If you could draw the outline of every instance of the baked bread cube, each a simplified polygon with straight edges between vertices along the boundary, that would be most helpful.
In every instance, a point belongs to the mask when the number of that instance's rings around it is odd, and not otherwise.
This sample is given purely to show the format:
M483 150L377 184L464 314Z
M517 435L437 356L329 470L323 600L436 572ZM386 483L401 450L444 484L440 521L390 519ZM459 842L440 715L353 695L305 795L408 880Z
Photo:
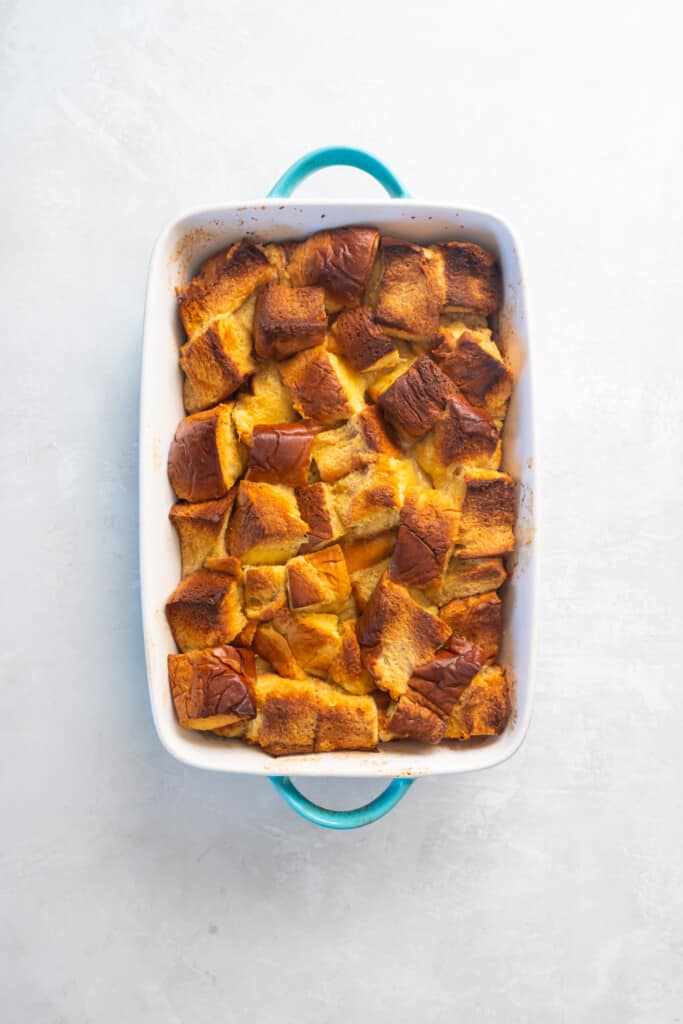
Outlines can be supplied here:
M436 710L420 700L418 695L408 693L401 696L396 703L392 703L387 709L380 737L383 741L402 739L409 739L432 745L439 744L445 735L447 722Z
M300 550L301 554L316 549L322 545L341 537L344 532L344 528L337 512L333 493L331 487L327 484L318 481L296 489L295 494L301 518L305 521L308 529L308 537Z
M399 353L395 343L373 320L368 310L364 307L357 307L341 313L334 322L328 341L330 349L344 356L353 369L359 372L376 372L388 369L399 361Z
M240 561L232 556L228 555L216 555L207 557L203 564L204 568L229 575L237 579L241 580L242 574L242 567Z
M493 341L489 330L468 330L462 322L441 329L439 342L432 352L432 357L444 372L472 404L484 408L493 419L499 422L504 418L512 388L512 375L497 346Z
M187 417L179 424L169 451L168 464L168 474L171 485L179 498L194 503L224 497L242 473L245 461L244 452L237 439L232 421L232 405L222 404L210 409Z
M168 667L172 696L178 720L183 727L206 731L230 726L255 716L256 710L254 687L256 680L254 655L250 650L226 645L203 650L194 650L187 653L168 656Z
M308 674L326 678L329 668L341 648L337 616L323 613L294 613L285 608L269 622L259 624L253 642L254 651L272 666L281 675L299 678Z
M181 348L180 365L186 376L183 389L184 406L188 413L192 413L210 408L233 394L257 368L252 351L251 333L242 321L234 315L216 317Z
M216 317L235 312L256 289L276 276L276 272L261 249L248 240L241 240L227 250L212 257L203 264L199 273L184 287L179 290L178 299L180 316L188 338L192 338Z
M344 540L342 548L349 573L355 572L369 567L386 558L393 552L397 538L397 530L390 529L369 537L363 537L358 539L350 538Z
M226 497L217 500L192 504L180 503L174 505L170 511L169 518L177 533L181 547L182 573L184 577L201 567L207 558L225 556L225 531L234 499L234 489Z
M471 312L487 316L495 315L502 303L502 285L500 271L492 254L476 244L454 241L434 246L433 250L442 260L444 288L443 309L449 312Z
M389 369L385 372L374 377L368 385L366 392L368 398L373 402L378 403L381 395L416 362L417 357L411 351L402 352L398 361ZM398 344L408 349L407 343L399 342Z
M317 233L294 247L289 263L288 270L292 285L299 287L306 286L320 286L324 289L326 309L331 313L346 307L358 305L362 300L372 272L379 239L379 232L375 228L350 227Z
M253 430L256 425L283 424L297 419L291 400L289 391L282 382L277 365L272 362L263 363L250 381L251 391L240 393L234 405L233 417L235 428L241 442L246 445L251 444Z
M494 590L501 586L507 576L502 558L461 558L456 556L452 558L440 585L424 589L425 596L435 605L442 607L455 599L467 598Z
M287 587L290 608L294 611L323 612L338 612L351 594L351 587L345 560L338 543L315 552L311 552L291 559L286 565Z
M471 468L464 472L465 494L461 509L460 527L458 539L458 558L477 558L504 554L514 550L515 500L516 485L509 474Z
M485 410L471 405L463 396L455 394L447 398L443 411L428 434L414 445L413 455L424 471L428 473L436 487L445 486L463 466L497 470L500 464L502 447L499 434L493 421Z
M453 383L427 355L422 355L378 397L378 403L386 418L410 438L420 438L432 428L446 407L448 400L456 395Z
M246 478L255 482L278 483L293 487L305 486L308 482L314 434L312 427L303 422L254 426Z
M232 576L201 568L183 579L170 596L166 604L166 616L176 644L182 652L227 644L239 633L247 622L242 610L243 596L241 584Z
M450 637L446 645L427 662L415 668L409 682L409 692L423 703L427 703L444 721L444 732L446 722L465 690L482 667L484 659L481 652L475 646L460 638Z
M339 623L339 631L341 644L338 652L329 667L329 675L331 679L349 693L358 694L370 693L375 687L374 681L362 664L360 647L356 631L357 621L354 617Z
M364 667L368 670L379 688L387 691L395 700L407 691L409 680L416 666L427 662L449 637L450 631L444 622L414 601L406 589L392 582L386 573L380 580L362 614L358 624L358 635Z
M414 484L415 478L410 462L379 454L375 462L340 479L332 487L336 509L345 531L356 536L371 536L397 525L408 488Z
M376 705L371 697L345 693L333 686L308 678L293 680L269 673L258 676L255 687L257 714L248 724L245 733L247 740L258 745L269 754L276 756L350 749L371 750L376 748L378 738Z
M285 359L305 349L318 345L324 341L327 331L327 321L323 289L313 287L293 288L272 281L258 294L254 320L254 344L257 355L263 359Z
M295 243L289 242L282 243L269 243L262 246L261 247L267 259L276 272L275 280L279 283L285 285L292 285L289 278L288 267L289 260L295 247Z
M245 613L248 619L263 622L271 620L276 614L287 606L286 570L284 565L261 565L259 566L246 566L244 570Z
M350 572L350 578L353 597L359 611L363 611L367 605L379 581L390 568L390 558L384 558L362 568Z
M478 736L499 735L504 731L510 716L511 710L509 687L504 670L499 666L484 666L465 690L451 713L446 730L446 739L466 740Z
M476 646L481 653L484 661L493 661L498 657L502 630L501 602L497 593L491 592L467 598L456 598L441 608L439 614L442 619L452 631L454 637L460 638Z
M450 560L458 534L459 518L459 503L452 500L447 493L434 490L416 489L409 492L400 514L397 542L393 553L390 574L393 581L409 588L421 588L440 584Z
M380 410L369 405L339 427L319 433L313 441L312 455L322 481L333 482L353 471L362 467L375 460L380 453L400 459L403 454L382 417Z
M321 345L302 352L280 364L280 371L283 381L290 391L294 408L303 416L322 424L331 425L348 418L363 408L365 387L362 377L355 372L343 360Z
M374 319L389 335L422 344L430 344L438 333L439 325L439 312L442 302L441 261L436 259L433 251L410 242L384 236L380 243L380 268L378 282L374 290Z
M229 553L247 565L282 564L295 555L307 538L308 532L307 524L300 517L294 490L286 486L242 480L239 484L228 532Z

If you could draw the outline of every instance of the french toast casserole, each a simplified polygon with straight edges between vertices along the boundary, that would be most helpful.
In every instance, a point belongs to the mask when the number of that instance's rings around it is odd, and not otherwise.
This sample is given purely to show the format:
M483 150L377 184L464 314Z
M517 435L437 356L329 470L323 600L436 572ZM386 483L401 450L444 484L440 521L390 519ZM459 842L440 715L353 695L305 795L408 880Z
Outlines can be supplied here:
M514 550L515 482L501 470L501 432L512 387L512 374L495 336L501 300L501 275L492 255L476 244L457 241L423 246L380 234L373 227L351 227L318 233L300 242L260 244L244 239L212 257L177 295L186 340L180 351L185 411L169 451L168 472L177 500L169 513L180 542L183 578L169 598L165 610L179 653L167 657L173 704L181 726L256 743L270 755L375 749L380 742L409 738L427 744L500 734L510 715L509 679L497 663L501 634L500 587L507 576L503 557Z

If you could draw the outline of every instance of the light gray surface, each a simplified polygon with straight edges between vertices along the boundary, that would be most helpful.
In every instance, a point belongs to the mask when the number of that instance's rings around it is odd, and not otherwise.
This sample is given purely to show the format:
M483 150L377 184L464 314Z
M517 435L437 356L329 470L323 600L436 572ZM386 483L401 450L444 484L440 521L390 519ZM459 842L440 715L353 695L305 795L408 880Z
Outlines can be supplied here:
M683 493L683 348L678 331L683 233L680 29L673 4L533 5L420 3L410 15L396 4L206 3L48 4L3 2L0 70L3 322L0 470L3 548L0 963L3 1021L28 1024L378 1021L591 1022L656 1024L683 1020L681 513ZM141 321L148 256L161 225L186 206L263 194L287 164L305 150L330 142L366 145L388 161L417 196L492 208L509 219L523 242L531 304L544 490L537 711L527 743L516 759L483 775L419 782L390 818L359 834L329 835L295 818L264 781L201 774L170 761L154 735L145 687L136 577L136 430ZM306 194L378 195L376 186L350 172L328 172L306 187ZM378 790L376 784L327 782L306 789L336 806L350 805Z

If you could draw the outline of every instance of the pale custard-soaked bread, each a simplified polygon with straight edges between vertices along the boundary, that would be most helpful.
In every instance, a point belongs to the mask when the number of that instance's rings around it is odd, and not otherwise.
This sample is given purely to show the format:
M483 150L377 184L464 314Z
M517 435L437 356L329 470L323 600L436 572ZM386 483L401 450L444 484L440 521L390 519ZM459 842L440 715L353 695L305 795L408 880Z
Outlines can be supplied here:
M379 742L407 739L429 744L501 733L512 705L506 673L496 662L501 644L502 606L497 591L507 577L503 557L514 549L515 481L501 470L501 433L512 386L511 371L493 333L503 290L494 256L475 244L460 241L426 245L381 236L372 226L322 231L302 241L260 245L244 239L206 261L195 278L178 292L179 313L188 338L180 351L186 412L169 451L169 478L178 498L169 515L180 541L183 578L167 601L167 618L181 654L169 656L169 678L178 721L184 727L256 744L273 756L352 749L373 750Z

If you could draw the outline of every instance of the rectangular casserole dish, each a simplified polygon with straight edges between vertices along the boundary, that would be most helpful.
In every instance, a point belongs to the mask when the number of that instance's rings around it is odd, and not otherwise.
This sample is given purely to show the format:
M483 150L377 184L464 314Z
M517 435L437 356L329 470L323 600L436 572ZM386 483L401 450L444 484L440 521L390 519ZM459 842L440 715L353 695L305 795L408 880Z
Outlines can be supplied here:
M533 508L534 485L531 368L524 291L518 247L507 225L491 214L440 203L426 203L406 198L393 176L369 155L347 150L325 150L302 159L276 185L277 197L197 209L181 216L163 231L154 250L150 267L145 318L141 393L140 452L140 545L141 597L149 689L155 725L161 742L173 756L188 764L211 770L266 775L386 777L401 779L482 769L499 763L515 752L524 738L531 712L533 684L535 550ZM518 481L517 553L508 560L509 579L503 588L504 628L500 662L508 671L513 693L513 713L506 731L499 737L460 744L452 741L430 749L408 741L386 744L377 753L343 752L272 758L259 749L181 728L176 720L167 677L167 655L176 651L164 611L165 601L181 577L178 541L167 514L175 499L166 474L167 453L178 423L184 415L178 352L184 337L177 311L176 288L187 282L206 258L245 236L264 242L303 238L317 231L348 225L374 225L380 232L423 243L460 239L478 243L495 253L502 269L504 297L498 335L513 367L515 386L505 426L503 468ZM291 185L315 169L335 163L355 164L378 178L396 198L370 202L304 201L283 197Z

